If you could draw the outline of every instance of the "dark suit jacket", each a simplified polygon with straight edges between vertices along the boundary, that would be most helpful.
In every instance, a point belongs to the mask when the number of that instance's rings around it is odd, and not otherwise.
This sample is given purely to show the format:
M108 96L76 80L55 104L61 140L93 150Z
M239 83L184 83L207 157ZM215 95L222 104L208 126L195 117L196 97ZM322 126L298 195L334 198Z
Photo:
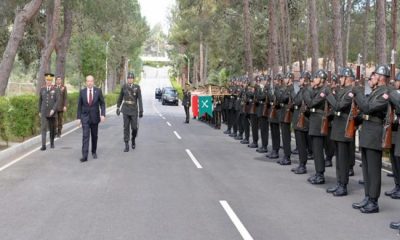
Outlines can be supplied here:
M93 88L93 102L91 106L90 107L88 102L87 95L87 88L81 89L78 101L77 119L81 120L82 124L98 124L100 121L100 115L105 117L105 104L104 97L103 97L101 89L94 87Z

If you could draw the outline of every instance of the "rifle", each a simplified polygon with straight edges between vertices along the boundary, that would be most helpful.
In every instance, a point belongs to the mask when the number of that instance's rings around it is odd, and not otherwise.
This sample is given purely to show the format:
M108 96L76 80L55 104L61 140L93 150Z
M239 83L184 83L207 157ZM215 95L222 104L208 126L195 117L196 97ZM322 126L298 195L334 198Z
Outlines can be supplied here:
M254 91L252 105L251 103L250 112L248 113L252 114L255 114L256 112L256 91Z
M361 78L361 61L362 55L360 53L357 55L357 59L356 74L356 80L358 80L358 82Z
M328 135L329 127L329 122L328 118L329 110L328 103L329 102L325 101L325 104L323 116L321 126L321 135L326 136Z
M267 93L265 98L263 110L262 115L264 117L268 117L268 103L269 105L268 100L268 93Z
M382 148L385 149L390 149L392 146L392 125L394 118L394 110L391 105L392 104L388 103L387 110L387 111L383 128L382 144Z
M303 99L299 112L299 116L296 126L297 128L304 129L305 127L305 119L306 105Z
M275 90L274 87L274 81L275 80L271 79L271 91L273 95L273 103L271 107L270 116L269 114L269 119L275 119L277 116L277 111L276 107L277 103L276 97L274 91Z
M355 126L355 118L357 115L358 110L354 99L352 100L351 109L347 119L345 131L345 137L349 139L354 139L356 129Z
M390 81L394 81L395 77L396 66L395 61L395 57L396 51L393 49L392 48L391 54L391 58L390 73L391 77L390 75Z
M289 100L286 110L285 108L285 113L283 121L285 123L291 123L292 115L291 108L292 110L293 104L291 96L289 96Z

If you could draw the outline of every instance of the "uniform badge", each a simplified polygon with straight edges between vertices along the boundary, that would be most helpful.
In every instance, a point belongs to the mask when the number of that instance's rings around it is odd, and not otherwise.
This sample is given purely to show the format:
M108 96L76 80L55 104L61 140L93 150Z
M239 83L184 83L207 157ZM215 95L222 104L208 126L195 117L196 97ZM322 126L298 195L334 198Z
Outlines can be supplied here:
M386 101L389 97L390 96L386 93L385 92L382 96Z
M353 96L355 95L351 92L347 95L351 98L355 97Z

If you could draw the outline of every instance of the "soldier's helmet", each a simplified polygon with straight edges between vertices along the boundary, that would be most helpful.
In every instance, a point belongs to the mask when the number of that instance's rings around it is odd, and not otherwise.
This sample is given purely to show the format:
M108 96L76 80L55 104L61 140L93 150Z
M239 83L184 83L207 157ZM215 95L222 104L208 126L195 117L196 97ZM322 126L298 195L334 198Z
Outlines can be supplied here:
M348 67L345 67L341 69L339 76L342 77L349 77L353 78L355 77L354 73L352 69Z
M310 80L311 78L311 73L307 71L303 71L301 74L301 78L307 79Z
M400 81L400 72L398 73L397 74L395 78L395 81Z
M289 72L286 74L286 78L290 79L294 79L294 74L292 72Z
M339 78L336 74L332 74L332 78L331 76L333 82L338 83Z
M133 72L129 72L127 78L130 79L134 79L135 77Z
M381 75L386 77L390 77L390 68L386 65L378 65L373 73Z
M283 78L283 74L282 73L278 73L277 75L276 73L274 80L282 80Z
M325 70L321 69L320 69L315 72L313 77L316 78L320 78L324 80L326 80L328 76Z

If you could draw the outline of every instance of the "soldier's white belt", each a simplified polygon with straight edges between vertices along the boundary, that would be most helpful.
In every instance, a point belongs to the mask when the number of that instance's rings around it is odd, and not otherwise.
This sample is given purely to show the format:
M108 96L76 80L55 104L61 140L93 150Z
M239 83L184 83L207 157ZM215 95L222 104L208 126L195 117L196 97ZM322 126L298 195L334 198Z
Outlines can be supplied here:
M334 112L334 115L338 117L342 117L340 116L345 117L349 116L348 115L347 113L342 113L344 112L336 111L338 112Z
M281 107L285 107L286 104L282 103L280 105Z
M384 121L378 117L373 116L364 114L362 116L363 121L364 120L378 123L382 123Z
M124 103L133 105L134 104L137 102L131 101L124 101Z
M295 105L294 108L296 110L300 109L299 108L299 106Z
M324 111L320 109L312 108L310 110L311 113L324 113Z

